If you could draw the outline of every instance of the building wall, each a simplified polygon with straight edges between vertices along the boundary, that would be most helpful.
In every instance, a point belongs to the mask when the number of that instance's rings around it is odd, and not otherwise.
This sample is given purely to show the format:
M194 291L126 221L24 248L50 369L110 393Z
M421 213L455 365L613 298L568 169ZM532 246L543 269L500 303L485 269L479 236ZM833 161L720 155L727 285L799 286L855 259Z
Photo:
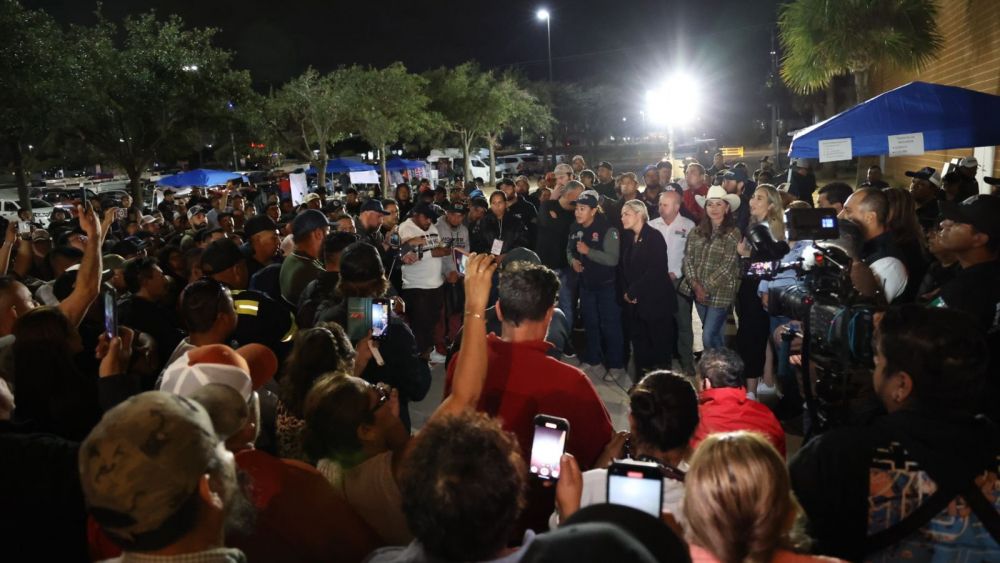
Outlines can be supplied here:
M1000 0L937 0L939 29L944 39L944 44L937 58L918 72L890 70L873 79L873 92L883 92L915 80L967 88L1000 96ZM919 156L886 158L885 174L897 183L906 183L905 171L930 166L941 172L944 161L973 155L973 148L931 152ZM993 160L992 176L1000 176L1000 151L996 151ZM981 167L989 165L979 157ZM981 181L981 191L987 187Z

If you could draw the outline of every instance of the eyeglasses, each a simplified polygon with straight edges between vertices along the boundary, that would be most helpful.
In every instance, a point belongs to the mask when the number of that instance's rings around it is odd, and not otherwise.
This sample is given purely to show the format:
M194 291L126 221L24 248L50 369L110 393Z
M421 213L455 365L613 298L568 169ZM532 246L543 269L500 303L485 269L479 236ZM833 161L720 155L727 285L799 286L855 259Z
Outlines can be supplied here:
M391 388L387 385L383 383L379 383L375 385L369 385L376 393L378 397L376 404L368 411L373 414L379 410L384 404L388 402L391 396Z

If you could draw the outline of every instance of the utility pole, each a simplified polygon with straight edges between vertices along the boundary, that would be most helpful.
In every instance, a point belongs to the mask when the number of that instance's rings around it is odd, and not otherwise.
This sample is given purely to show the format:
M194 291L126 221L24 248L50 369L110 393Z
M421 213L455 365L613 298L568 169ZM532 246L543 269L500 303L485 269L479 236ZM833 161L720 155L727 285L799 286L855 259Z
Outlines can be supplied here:
M778 126L779 113L778 112L778 98L777 94L779 75L775 32L772 27L771 34L771 48L770 52L771 62L771 74L770 78L771 92L771 127L772 147L774 158L774 170L780 170L780 150Z

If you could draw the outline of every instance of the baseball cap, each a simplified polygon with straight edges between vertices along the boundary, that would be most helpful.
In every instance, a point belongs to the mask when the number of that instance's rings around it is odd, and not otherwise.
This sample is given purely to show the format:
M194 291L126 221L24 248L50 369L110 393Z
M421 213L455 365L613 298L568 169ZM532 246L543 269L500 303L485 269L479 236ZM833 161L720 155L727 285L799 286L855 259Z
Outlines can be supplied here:
M958 166L968 168L978 168L979 164L977 159L974 157L965 157L960 161Z
M643 175L651 171L656 171L658 166L651 164L645 167L643 171Z
M924 167L916 171L906 171L905 175L909 177L925 180L930 182L936 186L940 187L941 183L941 180L939 175L933 167Z
M450 213L456 213L467 214L469 211L469 207L463 202L453 202L446 207L446 211Z
M384 207L381 200L377 199L369 199L362 205L360 209L360 214L369 211L374 211L379 213L383 215L389 215L389 212L385 211Z
M184 397L160 391L150 391L133 396L106 412L81 445L78 456L78 465L82 490L88 510L109 537L122 545L142 545L144 541L154 541L153 537L165 522L185 505L198 486L199 480L217 454L220 442L208 414L202 406Z
M142 225L146 225L159 222L163 220L152 215L142 215L140 223Z
M162 192L164 196L170 195L174 195L175 193L175 191L171 189L167 188L169 189L162 190L164 191Z
M244 233L246 238L248 239L254 235L263 232L274 232L277 228L277 226L271 218L263 214L261 215L257 215L248 220L244 224Z
M189 220L193 219L196 215L201 214L205 214L206 212L204 208L200 206L196 205L188 209L187 214Z
M384 275L384 267L376 248L370 244L363 242L355 242L347 247L341 255L340 264L340 279L349 282L364 282L379 278Z
M125 257L126 256L133 256L139 253L145 245L140 245L136 237L129 237L122 240L112 246L111 253Z
M305 197L303 201L304 203L308 203L320 199L320 195L316 193L310 193L305 196Z
M615 525L648 549L657 561L688 561L689 551L684 541L661 520L632 507L608 503L599 503L582 508L561 524L567 526L586 523L605 523Z
M186 352L165 368L160 386L160 390L188 397L195 391L206 384L215 383L226 385L239 392L245 401L250 401L253 390L258 389L269 381L277 371L278 361L273 351L261 344L251 343L235 350L223 344L214 344L197 347Z
M313 209L307 209L295 217L292 222L292 229L294 238L298 239L318 229L329 227L329 222L325 216L321 211Z
M488 209L489 205L486 199L482 197L476 197L471 199L470 203L470 207L476 207L484 209Z
M604 522L585 522L568 526L564 525L554 530L536 537L520 560L525 563L552 563L588 561L625 561L636 563L655 562L657 560L650 551L618 526Z
M1000 239L1000 197L992 195L978 194L968 198L960 203L948 202L941 202L941 214L943 219L971 225L976 231L987 234L992 242Z
M51 240L51 236L49 232L43 229L37 229L31 232L31 242L49 241Z
M227 440L235 435L246 426L250 414L248 404L236 390L224 384L209 383L194 391L189 398L201 404L209 414L216 434L223 440Z
M744 167L738 167L726 171L723 176L723 180L733 180L739 182L747 182L747 176L746 171Z
M347 187L344 192L346 196L346 194L353 194L357 195L358 191L355 187L351 186L352 187Z
M600 195L594 190L584 190L577 198L573 204L580 204L588 206L592 208L596 208L600 200Z
M238 245L230 239L226 238L222 238L211 242L205 249L202 255L202 270L207 275L217 274L233 267L245 258Z
M611 163L607 161L601 161L597 166L598 169L603 168L605 168L609 170L609 171L613 171L613 167Z
M679 183L675 182L671 182L663 187L663 192L671 191L675 192L683 197L683 189Z
M126 261L125 258L117 254L112 253L110 254L105 254L102 258L102 263L106 274L116 269L123 269Z
M413 207L411 214L413 215L420 214L424 215L433 221L437 220L439 216L436 206L422 202Z

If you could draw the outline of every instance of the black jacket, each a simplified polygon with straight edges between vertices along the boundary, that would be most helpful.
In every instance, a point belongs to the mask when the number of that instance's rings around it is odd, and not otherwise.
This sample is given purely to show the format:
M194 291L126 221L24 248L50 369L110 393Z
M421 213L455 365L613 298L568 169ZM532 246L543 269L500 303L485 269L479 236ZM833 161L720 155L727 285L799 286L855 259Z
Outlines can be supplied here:
M638 302L631 306L638 317L644 320L653 321L670 317L675 313L677 305L674 287L669 277L666 245L662 235L655 229L645 223L637 240L633 231L627 230L623 232L619 268L619 279L622 292Z
M486 242L488 251L492 248L493 241L497 239L504 241L501 253L505 254L517 247L529 247L529 234L527 226L518 217L508 210L501 221L493 213L488 212L482 220L482 226L481 235Z

